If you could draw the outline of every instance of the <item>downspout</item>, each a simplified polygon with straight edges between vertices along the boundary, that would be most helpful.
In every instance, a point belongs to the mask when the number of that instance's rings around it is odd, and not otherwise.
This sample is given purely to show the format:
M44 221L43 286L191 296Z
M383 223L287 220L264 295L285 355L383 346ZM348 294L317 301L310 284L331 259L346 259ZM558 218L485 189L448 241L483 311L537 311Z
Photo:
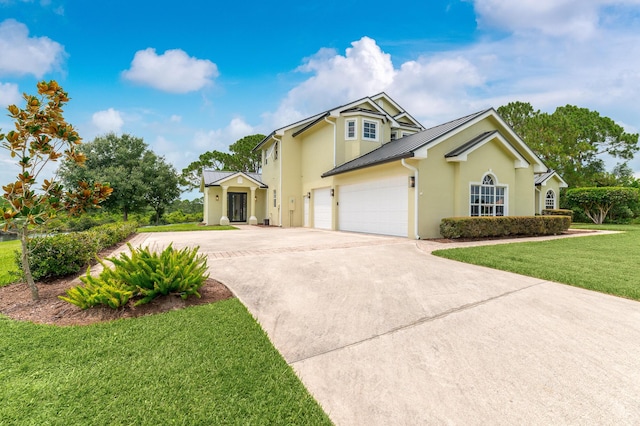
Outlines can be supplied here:
M419 180L419 172L417 168L413 166L406 163L404 157L401 161L401 163L404 167L409 169L414 172L414 179L415 183L414 192L414 231L416 241L421 239L418 233L418 214Z
M332 124L333 126L334 133L333 137L334 141L333 148L334 146L333 161L333 167L335 168L337 164L337 127L335 122L331 121L326 117L324 117L324 120L328 123Z
M282 227L282 202L281 204L282 196L282 167L283 147L282 140L276 138L275 134L272 138L279 144L279 159L278 157L279 165L279 197L280 203L278 203L279 207L278 206L279 214L279 226Z

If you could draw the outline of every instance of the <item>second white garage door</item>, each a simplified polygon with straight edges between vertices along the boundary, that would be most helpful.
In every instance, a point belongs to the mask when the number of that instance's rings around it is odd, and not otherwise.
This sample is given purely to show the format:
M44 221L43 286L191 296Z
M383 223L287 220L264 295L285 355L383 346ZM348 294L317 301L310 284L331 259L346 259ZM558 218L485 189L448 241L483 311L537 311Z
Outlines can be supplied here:
M339 214L338 218L340 230L399 236L408 236L408 179L405 175L385 179L356 184L339 186Z
M332 229L331 211L332 201L329 187L324 189L316 189L313 193L313 218L314 220L313 227L321 229Z

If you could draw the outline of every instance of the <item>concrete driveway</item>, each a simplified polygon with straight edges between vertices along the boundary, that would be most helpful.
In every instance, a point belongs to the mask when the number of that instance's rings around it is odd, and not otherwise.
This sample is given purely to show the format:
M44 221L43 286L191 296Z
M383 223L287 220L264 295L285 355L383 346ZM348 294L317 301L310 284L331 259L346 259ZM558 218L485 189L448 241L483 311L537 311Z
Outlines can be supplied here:
M245 227L239 231L196 233L147 234L143 244L162 246L173 240L174 247L197 244L208 255L211 275L231 288L262 325L277 348L337 425L498 424L640 424L640 303L533 278L455 262L432 256L429 250L449 245L387 237L316 230Z

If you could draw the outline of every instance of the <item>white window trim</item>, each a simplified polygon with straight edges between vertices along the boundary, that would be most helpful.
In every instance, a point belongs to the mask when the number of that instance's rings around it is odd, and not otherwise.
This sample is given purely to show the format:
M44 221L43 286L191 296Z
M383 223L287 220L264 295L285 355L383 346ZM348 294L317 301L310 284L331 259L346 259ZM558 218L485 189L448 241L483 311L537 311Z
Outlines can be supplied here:
M503 216L508 216L509 212L508 208L510 195L509 192L509 186L505 184L500 184L496 176L493 172L488 172L483 175L479 182L469 182L469 189L467 201L468 209L468 213L470 217L496 217L495 212L495 206L499 204L492 204L494 207L494 214L490 216L472 216L472 205L471 201L472 187L475 186L488 186L481 183L484 181L485 177L490 176L493 180L494 184L492 186L495 188L504 188L504 203L502 204L503 208Z
M379 121L375 120L362 119L362 140L371 141L379 141L381 128ZM375 126L375 138L373 138L365 137L365 130L364 132L365 123L372 124Z
M555 193L556 192L551 189L549 189L549 190L545 192L544 203L545 209L556 209L556 200L557 198ZM553 194L553 206L550 208L547 206L548 194L551 193Z
M357 139L358 135L358 131L357 133L358 128L357 123L357 119L353 118L354 119L346 119L345 122L345 140L353 140ZM350 121L354 123L354 136L349 136L349 125Z

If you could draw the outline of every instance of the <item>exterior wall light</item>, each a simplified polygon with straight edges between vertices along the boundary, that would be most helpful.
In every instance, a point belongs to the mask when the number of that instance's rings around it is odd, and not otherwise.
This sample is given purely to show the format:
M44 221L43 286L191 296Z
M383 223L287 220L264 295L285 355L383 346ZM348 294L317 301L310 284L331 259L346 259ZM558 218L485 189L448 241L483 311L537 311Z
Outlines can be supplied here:
M415 176L410 176L409 179L409 187L414 188L415 188Z
M334 194L334 189L332 189L334 188L330 189L330 194L333 198Z
M218 200L219 202L219 195L216 194L215 198L217 202Z
M307 194L307 198L310 199L311 198L311 194L309 191Z

